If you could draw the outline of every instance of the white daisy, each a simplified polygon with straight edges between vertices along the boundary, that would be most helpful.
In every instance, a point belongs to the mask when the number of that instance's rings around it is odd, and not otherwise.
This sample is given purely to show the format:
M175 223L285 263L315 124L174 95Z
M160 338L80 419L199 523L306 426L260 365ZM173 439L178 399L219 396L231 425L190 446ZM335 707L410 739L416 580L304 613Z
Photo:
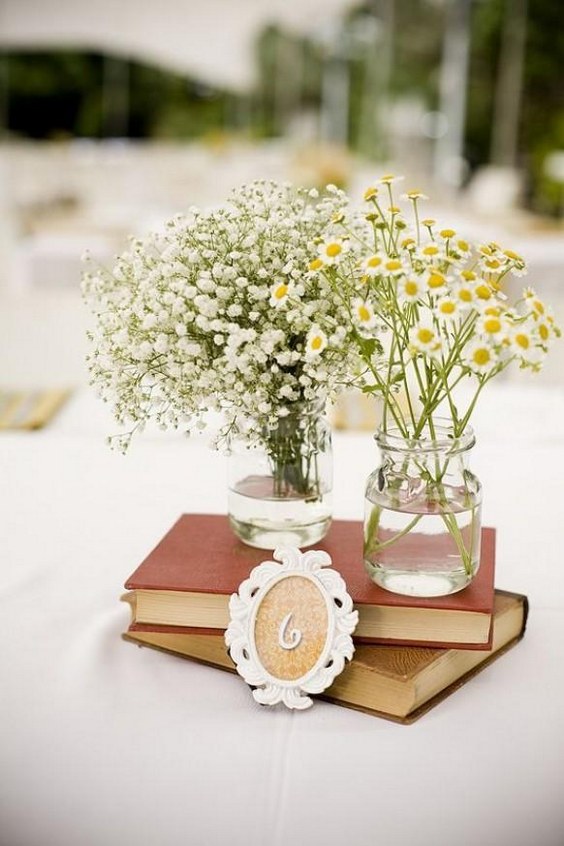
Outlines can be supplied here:
M401 299L408 302L416 302L421 298L427 289L426 284L422 277L409 276L402 279L398 282L398 294Z
M337 238L336 240L330 240L322 243L319 248L319 257L324 264L331 266L339 263L348 250L348 243Z
M270 297L270 306L278 307L286 303L291 290L291 283L289 283L279 280L270 289L271 296Z
M451 293L458 303L460 308L465 309L472 307L472 304L476 298L474 287L468 282L462 281L454 287Z
M416 201L419 200L426 200L430 198L418 189L408 190L405 194L402 194L400 198L404 200Z
M438 300L435 310L438 318L443 322L452 322L457 319L460 313L460 303L455 297L449 296L445 296Z
M310 359L319 356L324 351L328 344L328 340L324 331L317 326L312 326L307 335L305 349L306 357Z
M390 174L385 174L378 180L381 184L390 185L396 182L402 181L404 178L404 176L397 176Z
M386 260L385 260L383 268L385 272L391 275L395 276L403 274L405 272L403 264L401 260L397 258L391 258Z
M497 356L494 349L485 341L480 339L476 339L465 348L463 360L467 367L474 373L481 375L489 373L497 363Z
M426 353L436 352L440 347L440 338L434 326L430 322L424 321L419 324L410 330L409 338L411 346L415 352L428 352Z
M476 322L476 332L483 337L489 339L490 343L499 344L507 337L508 329L507 322L501 314L499 309L490 307L483 312Z
M520 324L515 325L510 333L509 338L511 348L520 360L528 364L537 365L541 363L544 357L545 353L537 344L537 339L534 332L535 328L528 320Z
M446 291L447 285L447 279L438 269L432 269L426 282L431 293L435 293L441 295Z
M369 302L359 298L357 298L352 302L354 320L358 326L365 330L372 329L377 323L377 317L372 306Z
M365 276L374 277L382 273L385 259L381 256L376 254L369 257L362 262L362 269Z
M537 319L543 317L546 311L546 307L542 300L538 296L536 292L533 288L530 287L525 289L523 293L526 306L527 306L531 315Z

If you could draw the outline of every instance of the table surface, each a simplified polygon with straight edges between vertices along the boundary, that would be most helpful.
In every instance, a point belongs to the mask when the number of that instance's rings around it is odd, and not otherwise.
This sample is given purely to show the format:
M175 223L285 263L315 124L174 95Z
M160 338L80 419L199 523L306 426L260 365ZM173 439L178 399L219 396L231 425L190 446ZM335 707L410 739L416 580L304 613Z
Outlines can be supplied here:
M54 423L42 432L0 435L0 455L3 501L0 517L0 606L3 629L0 641L0 846L191 846L304 844L382 846L560 846L564 841L563 767L564 763L564 569L563 564L564 390L536 388L529 382L520 386L499 384L487 392L473 422L479 438L472 465L485 486L484 522L498 528L497 587L527 593L532 604L527 635L517 647L413 725L403 726L322 702L303 713L259 707L240 678L121 641L130 612L118 599L125 579L182 511L222 512L225 507L225 459L207 448L205 441L158 433L138 439L126 458L107 450L103 436L113 430L104 406L87 392L78 392ZM377 457L369 434L338 433L335 438L335 515L342 518L361 518L363 481Z

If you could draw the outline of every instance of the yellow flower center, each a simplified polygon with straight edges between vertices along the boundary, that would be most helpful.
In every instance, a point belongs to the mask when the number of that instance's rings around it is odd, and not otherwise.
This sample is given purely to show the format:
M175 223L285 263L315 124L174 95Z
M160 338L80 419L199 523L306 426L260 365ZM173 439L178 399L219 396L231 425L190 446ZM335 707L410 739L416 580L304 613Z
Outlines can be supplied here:
M523 261L522 257L513 251L508 249L504 251L504 255L509 258L515 261L521 262Z
M367 262L367 266L372 268L377 267L382 263L382 259L381 258L377 256L372 256L374 257L369 258Z
M476 292L477 296L481 299L486 300L490 299L492 295L489 287L485 284L481 284L476 288Z
M405 293L409 296L413 296L417 294L419 289L418 288L418 284L412 280L408 280L405 284Z
M380 182L384 184L389 183L391 183L395 179L394 175L390 174L386 174L380 178Z
M469 249L469 245L467 241L461 239L457 241L457 245L460 250L464 252L468 252L470 248Z
M331 243L326 246L325 251L327 256L333 258L339 255L342 251L342 246L337 243Z
M446 301L440 304L440 309L441 313L450 315L454 313L456 309L455 303L451 301Z
M421 222L424 226L429 228L435 225L436 221L433 219L423 219Z
M366 322L370 320L371 314L368 308L364 305L359 305L357 312L359 318L362 322Z
M480 248L480 252L484 255L490 256L493 254L493 250L490 247L486 246L481 246Z
M487 333L491 334L495 334L501 331L501 324L500 320L496 317L490 317L484 321L484 328Z
M545 310L544 305L541 301L537 300L534 300L532 304L533 305L533 309L539 314L544 314Z
M488 306L484 311L485 315L490 315L495 317L499 317L500 313L500 309L494 306Z
M286 296L288 289L288 285L284 284L280 284L274 291L274 297L278 300L282 299Z
M520 333L515 336L515 341L517 345L523 349L528 349L530 345L530 341L528 336L524 334Z
M322 346L323 342L323 339L318 334L311 339L310 344L311 349L315 351L319 350Z
M319 258L317 258L310 262L309 267L310 270L314 271L319 270L323 265L323 261Z
M465 270L461 272L461 276L467 281L472 281L476 279L476 274L472 271L469 270Z
M364 193L364 200L368 201L369 200L377 195L378 191L379 190L375 187L368 187Z
M396 259L392 259L387 262L385 266L387 270L392 271L399 270L402 266L400 261Z
M478 348L473 352L472 359L475 364L479 366L487 365L491 358L490 351L486 348Z
M415 243L414 239L410 237L403 239L401 243L401 246L405 248Z
M459 298L464 302L471 302L473 298L471 290L470 290L466 288L463 288L459 290Z
M423 327L419 329L417 333L417 337L420 342L424 344L428 344L432 341L434 337L434 333L431 329Z
M444 229L440 231L441 238L442 237L446 239L449 239L455 236L456 232L454 230L450 229Z
M428 284L431 289L435 289L441 287L445 284L445 278L443 275L436 273L432 273L429 278Z
M428 245L428 246L424 248L422 252L423 252L424 255L436 255L439 251L437 246L435 245Z
M494 258L490 259L487 259L485 263L488 268L493 269L497 269L501 266L501 262Z
M539 334L542 340L544 341L548 340L549 336L549 331L546 325L540 323L539 328Z

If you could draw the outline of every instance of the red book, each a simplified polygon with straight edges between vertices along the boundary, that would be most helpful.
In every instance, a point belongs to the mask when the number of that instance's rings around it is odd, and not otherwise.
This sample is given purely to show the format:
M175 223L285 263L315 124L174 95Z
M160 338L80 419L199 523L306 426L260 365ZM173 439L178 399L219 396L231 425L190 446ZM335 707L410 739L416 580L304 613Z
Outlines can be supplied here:
M124 586L131 592L124 597L132 607L132 631L168 631L222 634L229 622L228 600L254 567L273 556L270 552L249 547L235 537L224 515L183 515L130 577ZM333 521L327 536L314 547L330 553L333 568L341 573L360 616L354 640L364 642L480 649L490 649L494 603L495 529L483 529L481 564L477 576L467 588L455 594L437 598L419 598L403 596L386 591L373 583L364 570L362 525L359 521Z

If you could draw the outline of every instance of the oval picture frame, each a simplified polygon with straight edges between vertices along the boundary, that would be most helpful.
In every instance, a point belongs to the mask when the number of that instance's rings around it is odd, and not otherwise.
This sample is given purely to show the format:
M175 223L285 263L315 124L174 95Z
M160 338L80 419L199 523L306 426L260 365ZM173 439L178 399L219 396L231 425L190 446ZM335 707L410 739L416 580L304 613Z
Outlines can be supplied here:
M341 575L331 568L331 557L323 550L311 550L303 553L296 547L283 547L274 551L273 560L264 562L255 567L236 593L231 595L229 604L230 622L225 634L225 642L239 674L253 689L253 698L262 705L283 704L292 709L307 709L314 703L309 694L318 694L328 688L354 654L352 634L358 622L358 616Z

